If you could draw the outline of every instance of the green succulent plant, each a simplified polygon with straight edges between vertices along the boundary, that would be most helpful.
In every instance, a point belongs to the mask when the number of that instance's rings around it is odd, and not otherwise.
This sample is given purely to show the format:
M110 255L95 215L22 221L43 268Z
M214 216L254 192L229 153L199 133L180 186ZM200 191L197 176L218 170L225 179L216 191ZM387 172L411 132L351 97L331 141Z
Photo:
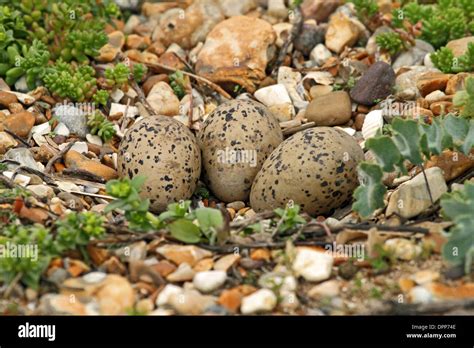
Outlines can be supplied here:
M111 140L116 133L113 123L108 120L98 109L93 114L89 115L87 123L91 130L90 129L91 134L97 135L101 137L105 141Z
M474 43L469 43L466 53L459 57L455 57L452 51L447 47L442 47L437 51L433 53L430 57L434 65L439 69L445 73L454 73L474 71Z
M451 40L457 39L474 33L473 28L474 13L473 8L473 2L469 0L439 0L434 4L419 4L416 2L410 2L399 9L394 9L392 16L392 23L395 27L404 28L404 20L413 25L421 22L421 32L420 39L431 43L435 48L439 48L445 45Z
M394 32L386 32L388 33L383 33L376 36L376 42L379 47L385 51L387 51L391 56L395 55L401 51L405 48L404 42L399 34Z
M128 84L128 80L130 75L130 68L126 64L122 63L118 63L115 67L106 69L104 74L108 85L114 87L122 88L123 86Z
M96 88L95 70L90 66L85 65L77 66L66 63L60 59L59 59L54 66L47 69L43 79L46 86L53 94L61 98L66 98L75 101L82 102L91 98L95 94Z
M453 100L455 106L462 107L461 116L472 119L474 119L474 77L468 77L465 82L465 89L456 93Z
M101 105L103 106L107 105L107 102L109 98L109 92L106 90L98 90L94 95L92 99L97 105Z

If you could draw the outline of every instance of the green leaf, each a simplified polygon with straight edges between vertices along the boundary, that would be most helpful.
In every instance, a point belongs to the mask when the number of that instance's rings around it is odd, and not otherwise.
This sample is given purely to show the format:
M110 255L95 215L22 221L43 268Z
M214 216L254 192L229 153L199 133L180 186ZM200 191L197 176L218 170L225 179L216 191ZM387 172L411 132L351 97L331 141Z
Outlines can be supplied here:
M394 132L393 140L402 155L404 159L408 159L411 163L415 165L419 165L423 163L423 161L420 150L420 135L417 122L413 120L404 120L400 118L395 118L391 125Z
M474 221L471 217L465 216L457 220L455 227L451 228L450 233L451 235L447 243L443 246L442 251L443 257L448 261L454 264L462 264L465 260L466 255L472 250L474 249L474 238L472 230L472 225Z
M469 131L469 121L465 119L460 117L456 117L452 115L448 115L444 120L444 126L448 134L452 137L454 144L457 148L461 147Z
M197 243L200 241L201 235L199 228L190 221L185 219L179 219L170 224L168 227L173 237L183 242L188 243Z
M122 200L115 200L111 202L105 207L104 212L107 213L112 211L116 209L120 209L124 207L127 203Z
M377 161L385 172L391 172L395 170L395 166L398 165L402 162L402 158L400 152L391 138L387 136L382 136L378 137L369 138L366 142L366 147L371 150L375 157Z
M384 207L384 196L386 192L386 188L382 183L382 179L383 173L381 168L377 165L365 162L364 162L359 165L358 171L361 181L361 185L355 190L354 195L356 201L353 205L353 210L357 211L361 217L368 217L377 209Z
M220 211L216 209L208 208L198 208L195 212L197 220L198 220L200 228L205 231L213 229L218 229L223 227L224 223L223 217Z
M469 123L469 130L463 143L461 147L462 152L466 155L469 155L474 146L474 120L470 120Z
M442 126L441 121L436 117L431 125L425 124L420 124L420 132L425 135L427 150L429 151L424 151L424 154L429 158L433 154L438 155L442 153L444 149L452 147L452 137L448 134L446 132Z

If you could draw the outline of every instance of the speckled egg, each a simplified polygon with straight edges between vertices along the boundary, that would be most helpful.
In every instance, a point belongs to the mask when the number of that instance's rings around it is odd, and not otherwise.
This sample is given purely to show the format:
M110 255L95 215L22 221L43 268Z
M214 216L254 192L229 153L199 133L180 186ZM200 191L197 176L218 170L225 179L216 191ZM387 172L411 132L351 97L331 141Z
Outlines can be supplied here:
M200 151L195 138L189 129L179 122L171 118L162 116L151 116L143 119L133 125L126 133L120 145L118 155L118 169L120 177L132 177L139 175L148 177L141 191L142 197L150 199L150 209L155 212L159 212L165 210L168 204L184 199L189 199L195 190L200 176L201 166L201 158Z
M315 127L297 133L286 140L271 154L256 177L251 190L250 199L251 207L257 212L283 207L291 201L301 206L302 210L312 215L324 215L348 201L358 184L357 165L364 157L362 149L352 137L340 129L328 127Z
M232 100L217 107L208 117L198 135L198 142L202 152L204 180L217 198L225 202L244 201L248 199L253 180L270 153L282 142L283 138L279 123L272 113L264 105L252 100Z

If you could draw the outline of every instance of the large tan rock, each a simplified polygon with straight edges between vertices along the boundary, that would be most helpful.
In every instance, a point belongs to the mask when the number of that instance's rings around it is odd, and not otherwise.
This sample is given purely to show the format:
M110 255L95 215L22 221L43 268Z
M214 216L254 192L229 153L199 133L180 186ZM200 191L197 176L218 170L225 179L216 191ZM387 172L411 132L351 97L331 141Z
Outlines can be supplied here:
M174 8L167 11L162 15L160 22L153 34L152 39L161 41L166 46L176 43L185 49L192 49L197 43L206 39L206 35L210 32L215 25L225 19L218 0L196 0L185 10L178 8Z
M242 16L234 16L218 24L209 34L203 47L198 56L198 60L196 64L196 70L198 74L208 78L217 83L224 84L239 85L243 87L252 94L255 90L257 85L266 77L265 70L268 62L270 58L268 53L270 45L273 45L276 39L276 35L271 25L267 22L261 19Z

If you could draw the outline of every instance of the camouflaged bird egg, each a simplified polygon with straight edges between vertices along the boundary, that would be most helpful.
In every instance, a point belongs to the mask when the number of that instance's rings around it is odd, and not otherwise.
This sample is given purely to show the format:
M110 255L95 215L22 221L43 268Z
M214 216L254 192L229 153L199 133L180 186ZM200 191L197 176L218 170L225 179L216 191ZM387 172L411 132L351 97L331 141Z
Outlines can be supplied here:
M204 123L198 135L198 142L202 152L204 179L215 196L225 202L244 201L248 199L253 180L264 162L273 150L282 142L283 138L279 123L272 113L264 105L252 100L232 100L217 107L208 117Z
M300 205L302 210L312 215L323 215L340 206L349 200L353 191L358 185L357 164L364 159L363 151L354 139L343 131L339 129L328 127L315 127L297 133L281 143L265 162L254 180L250 196L250 205L257 212L274 209L278 207L284 207L291 202Z
M152 116L143 119L133 125L126 133L120 145L118 155L118 169L120 177L132 178L138 175L146 176L147 179L141 190L141 197L150 199L150 209L155 212L159 212L165 210L168 204L181 200L189 199L195 191L200 176L201 166L201 158L200 151L194 136L188 128L179 122L171 118L162 116Z

